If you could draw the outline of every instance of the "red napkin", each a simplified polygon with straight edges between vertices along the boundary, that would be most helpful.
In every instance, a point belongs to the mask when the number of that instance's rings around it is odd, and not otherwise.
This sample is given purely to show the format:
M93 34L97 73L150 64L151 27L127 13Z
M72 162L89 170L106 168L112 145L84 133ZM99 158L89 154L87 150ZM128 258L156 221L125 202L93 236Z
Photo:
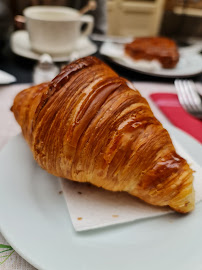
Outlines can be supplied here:
M200 142L202 143L202 121L197 119L193 117L184 110L180 104L178 100L178 98L176 94L168 93L154 93L156 94L151 94L150 96L153 101L159 108L167 117L170 121L173 124L184 131L191 135L195 138Z

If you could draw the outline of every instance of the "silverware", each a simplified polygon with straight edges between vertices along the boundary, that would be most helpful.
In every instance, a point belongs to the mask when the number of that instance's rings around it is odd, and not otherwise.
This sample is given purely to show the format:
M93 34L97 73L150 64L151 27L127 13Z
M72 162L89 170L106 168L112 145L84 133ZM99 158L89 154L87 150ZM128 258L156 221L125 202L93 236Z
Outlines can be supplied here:
M185 110L190 114L197 118L202 119L202 100L198 92L197 91L195 83L191 80L182 80L176 79L174 83L175 85L179 100L180 103Z

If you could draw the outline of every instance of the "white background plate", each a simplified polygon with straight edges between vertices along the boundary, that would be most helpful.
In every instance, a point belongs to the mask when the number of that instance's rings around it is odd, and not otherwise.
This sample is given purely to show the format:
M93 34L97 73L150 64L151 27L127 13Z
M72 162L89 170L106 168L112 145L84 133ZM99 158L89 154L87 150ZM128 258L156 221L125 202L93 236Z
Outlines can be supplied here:
M25 30L19 30L14 32L13 32L11 36L11 48L14 53L20 56L31 59L35 60L39 60L40 54L31 50L30 40L29 39L28 32ZM79 54L79 58L87 56L93 54L97 51L97 46L91 41L86 37L83 37L79 39L77 44L75 50L77 50ZM60 54L51 55L53 59L53 61L58 62L64 62L69 60L69 56L72 52L64 54L65 53L58 55Z
M181 77L187 77L194 76L198 74L202 73L202 56L194 50L191 51L191 47L186 47L180 50L180 58L175 68L171 69L167 69L159 67L158 69L154 68L157 67L149 61L135 61L128 56L125 55L124 50L124 44L117 44L110 42L112 43L103 43L100 49L100 54L106 56L113 62L131 70L145 74L153 76L162 77L172 78ZM140 65L144 62L147 62L147 65Z
M16 78L12 75L2 70L0 70L0 84L4 84L3 85L12 83L16 81Z
M202 203L198 204L194 212L188 215L172 214L157 218L148 219L86 232L75 232L72 226L63 196L58 193L60 189L57 179L39 168L33 160L32 155L22 136L18 135L7 144L0 153L0 228L6 239L20 255L37 268L45 270L68 270L129 270L133 269L144 270L168 270L172 269L195 270L201 270L202 260L202 236L201 232L202 224ZM192 157L202 165L202 146L187 135L169 125L168 129L178 142L185 147Z

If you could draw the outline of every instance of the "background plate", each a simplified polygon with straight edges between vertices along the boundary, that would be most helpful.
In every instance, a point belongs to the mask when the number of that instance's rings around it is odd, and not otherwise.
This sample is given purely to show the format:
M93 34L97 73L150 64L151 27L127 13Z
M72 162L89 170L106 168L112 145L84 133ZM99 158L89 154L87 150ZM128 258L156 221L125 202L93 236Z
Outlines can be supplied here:
M131 269L146 270L168 270L173 269L194 270L201 269L202 261L202 236L201 232L202 224L202 203L198 204L194 212L188 215L171 214L163 217L155 218L84 232L74 232L63 196L59 194L60 187L56 178L39 168L33 159L30 151L22 136L18 135L9 142L3 149L0 154L0 229L7 240L20 255L37 268L45 270L67 269L76 270L127 270ZM202 164L202 149L201 145L184 133L168 125L169 131L186 149L194 159Z
M202 73L202 57L199 55L191 55L194 57L190 57L189 61L187 61L187 66L183 68L178 69L162 69L158 71L148 71L136 68L131 67L119 59L107 57L110 61L130 70L144 74L157 77L170 78L185 78L192 77L198 75ZM184 63L184 58L183 61ZM194 62L194 66L193 64Z
M149 64L141 66L139 62L145 62L143 61L133 61L130 57L125 55L124 48L124 44L118 44L111 42L106 42L102 44L100 50L100 54L106 57L111 61L123 67L131 70L137 72L153 76L159 77L172 78L189 77L197 75L202 73L202 55L201 55L191 47L185 48L179 48L180 57L178 62L175 68L170 69L166 69L159 66L157 70L156 66L151 64L153 62L145 61Z

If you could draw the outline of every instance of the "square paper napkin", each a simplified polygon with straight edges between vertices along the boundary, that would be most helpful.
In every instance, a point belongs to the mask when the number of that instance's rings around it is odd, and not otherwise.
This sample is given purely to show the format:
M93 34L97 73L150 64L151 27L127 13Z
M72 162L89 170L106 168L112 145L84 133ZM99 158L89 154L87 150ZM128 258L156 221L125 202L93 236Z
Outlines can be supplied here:
M76 231L81 231L99 228L116 224L124 223L142 219L164 215L173 212L169 207L156 207L149 205L138 199L124 192L112 192L83 183L79 183L62 179L61 180L63 192L67 205L72 222L73 225ZM194 171L196 171L194 175L194 185L196 193L196 202L202 201L202 169L178 143L174 142L177 152L188 161Z

